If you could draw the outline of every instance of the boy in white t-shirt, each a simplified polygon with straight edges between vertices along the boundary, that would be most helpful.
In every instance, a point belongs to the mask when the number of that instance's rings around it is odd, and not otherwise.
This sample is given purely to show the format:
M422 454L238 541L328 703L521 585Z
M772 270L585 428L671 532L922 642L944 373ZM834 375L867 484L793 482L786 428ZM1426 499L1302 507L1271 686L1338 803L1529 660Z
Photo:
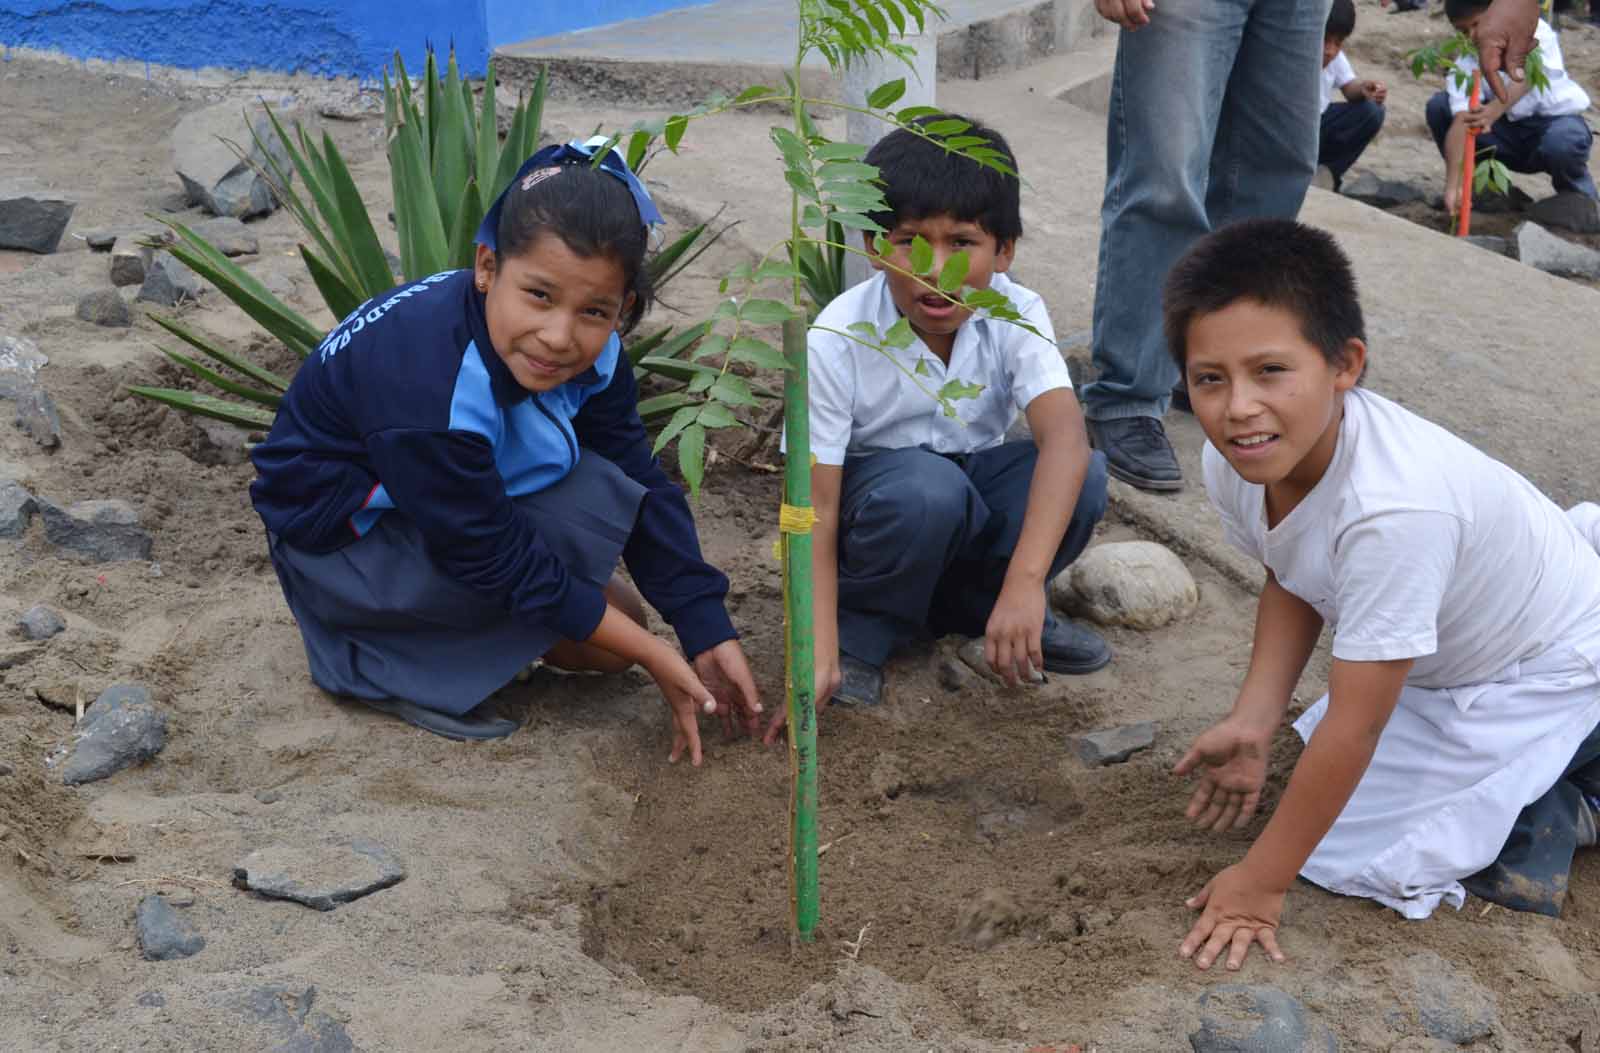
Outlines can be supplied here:
M815 460L812 472L816 698L873 705L882 699L882 666L893 651L911 640L954 633L983 639L990 667L1012 683L1029 671L1089 673L1110 661L1110 648L1094 631L1050 612L1045 584L1084 550L1106 505L1104 455L1090 450L1080 409L1042 298L1005 276L1022 232L1019 179L979 165L907 131L897 130L879 141L864 159L878 168L889 211L872 217L885 227L893 256L871 258L876 275L844 292L824 308L808 333L810 440ZM913 240L920 237L932 246L934 275L959 251L969 256L965 285L1002 292L1038 333L955 306L907 274ZM867 322L884 334L904 319L916 339L891 358L851 337L851 327ZM982 387L980 394L953 402L957 418L946 417L931 393L956 380ZM1015 172L1016 162L1001 134L970 121L962 136L985 138ZM1020 412L1026 415L1032 438L1007 443L1004 437Z
M1517 909L1559 913L1574 848L1594 843L1596 796L1600 789L1600 508L1586 503L1565 514L1516 472L1406 409L1358 387L1367 359L1363 320L1349 263L1329 234L1286 220L1258 220L1227 227L1198 243L1168 276L1164 321L1171 351L1185 373L1196 415L1209 441L1203 456L1206 486L1230 542L1266 565L1251 662L1231 714L1200 736L1174 770L1201 776L1186 814L1217 832L1244 825L1260 803L1270 742L1325 623L1333 632L1329 692L1294 723L1306 744L1275 812L1241 862L1218 873L1188 905L1203 911L1179 950L1205 969L1226 949L1228 968L1237 968L1254 940L1281 961L1276 936L1284 895L1296 874L1333 892L1375 899L1413 918L1427 917L1442 899L1459 907L1466 891Z
M1333 0L1325 28L1323 46L1322 103L1318 163L1330 171L1335 191L1339 189L1344 175L1382 128L1385 117L1386 86L1380 81L1359 79L1342 49L1355 28L1356 12L1353 0ZM1334 101L1337 93L1341 101Z
M1550 87L1534 91L1528 80L1516 81L1502 75L1502 89L1509 102L1493 97L1486 85L1480 88L1481 106L1475 110L1470 109L1470 77L1478 67L1475 57L1462 56L1455 65L1468 76L1463 86L1453 71L1445 73L1446 90L1435 94L1426 106L1427 123L1446 163L1445 205L1453 215L1461 203L1461 178L1467 129L1475 129L1477 156L1488 154L1518 173L1549 173L1555 192L1577 192L1596 200L1600 196L1588 166L1593 133L1583 115L1591 101L1582 87L1567 74L1558 38L1544 19L1538 21L1535 37ZM1447 0L1445 13L1457 30L1470 35L1491 0Z

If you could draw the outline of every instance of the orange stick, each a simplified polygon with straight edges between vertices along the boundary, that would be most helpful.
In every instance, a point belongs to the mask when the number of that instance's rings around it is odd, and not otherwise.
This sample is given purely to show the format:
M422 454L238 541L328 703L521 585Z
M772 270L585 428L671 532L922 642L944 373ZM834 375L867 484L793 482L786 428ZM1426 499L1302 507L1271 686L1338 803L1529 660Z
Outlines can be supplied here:
M1464 150L1461 195L1461 206L1457 233L1459 237L1467 237L1470 232L1477 131L1469 128L1466 133ZM1480 71L1474 69L1469 98L1469 112L1479 108L1480 100Z

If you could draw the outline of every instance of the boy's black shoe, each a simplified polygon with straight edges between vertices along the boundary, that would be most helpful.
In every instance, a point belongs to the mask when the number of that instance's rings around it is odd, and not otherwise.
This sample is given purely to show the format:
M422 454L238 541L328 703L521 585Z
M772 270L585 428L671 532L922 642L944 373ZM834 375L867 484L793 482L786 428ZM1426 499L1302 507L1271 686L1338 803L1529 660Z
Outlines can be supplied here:
M1427 0L1391 0L1390 13L1402 13L1419 10L1427 11Z
M1042 634L1042 651L1046 671L1065 674L1087 674L1103 668L1112 658L1111 648L1098 633L1076 622L1057 618L1052 615L1046 618Z
M882 702L883 677L881 669L845 653L840 653L841 684L830 700L833 705L851 706L856 705L876 706Z
M1141 489L1158 492L1181 491L1183 484L1182 472L1161 421L1155 417L1137 416L1115 419L1086 421L1092 445L1103 452L1111 475Z

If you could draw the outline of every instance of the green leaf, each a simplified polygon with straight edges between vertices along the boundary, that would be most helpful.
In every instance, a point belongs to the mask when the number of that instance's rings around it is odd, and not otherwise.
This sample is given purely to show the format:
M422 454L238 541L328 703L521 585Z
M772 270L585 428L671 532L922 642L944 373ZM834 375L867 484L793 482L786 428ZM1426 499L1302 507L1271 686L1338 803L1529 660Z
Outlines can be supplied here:
M398 179L395 206L397 225L400 231L403 258L409 246L409 258L403 260L408 278L420 277L442 271L450 265L447 235L432 186L422 142L416 129L408 123L401 125L391 146L390 158Z
M972 383L958 379L953 379L946 382L939 390L937 394L940 399L956 400L974 398L981 394L984 389L983 385Z
M825 162L832 161L858 161L866 155L868 148L861 144L842 142L837 143L829 142L815 147L811 154L819 161ZM877 171L874 166L873 177L877 177Z
M927 359L920 357L917 361L913 371L918 376L926 378L933 376L933 372Z
M693 381L699 376L709 375L714 379L720 371L716 368L680 359L662 357L658 355L646 355L636 365L647 372L681 382Z
M957 253L948 259L942 269L938 279L938 287L943 292L954 292L960 289L965 279L969 269L970 261L967 253L963 251Z
M216 419L254 430L270 429L275 417L273 413L254 406L232 402L205 394L174 389L131 386L127 390L135 395L172 406L184 412Z
M886 229L879 223L865 215L852 212L836 210L830 213L831 220L843 227L858 230L874 232L881 232Z
M718 400L731 405L746 406L753 406L757 403L748 383L745 379L730 373L724 373L716 379L709 390L711 395Z
M493 184L499 161L499 139L496 108L496 81L493 56L488 63L482 98L482 104L475 144L476 150L476 180L480 190Z
M652 455L657 454L690 424L694 423L700 412L700 404L691 404L678 409L674 413L666 427L658 434L652 449Z
M647 150L652 138L650 134L642 129L633 133L629 138L628 145L626 150L625 161L629 169L637 172L644 161Z
M455 223L448 240L451 266L458 269L470 268L474 265L476 252L475 238L485 207L479 200L476 182L469 179L462 187L460 200L454 208Z
M281 393L288 390L288 381L265 369L224 350L213 341L169 318L156 314L150 314L151 320L172 334L208 356L258 383Z
M360 306L363 298L345 284L341 277L334 272L331 267L306 245L300 244L299 250L308 271L328 307L337 318L343 318Z
M739 307L738 316L742 321L756 325L777 324L788 320L795 315L791 307L779 301L768 299L754 299L745 302Z
M873 250L877 255L885 257L889 256L893 254L893 247L884 233L878 233L873 240Z
M915 275L921 276L930 273L934 262L934 254L931 244L920 235L915 235L913 240L909 256L910 268Z
M850 324L847 328L847 332L854 334L869 343L877 344L882 342L882 338L875 324L864 321L860 321Z
M169 358L196 376L226 392L275 409L280 405L282 396L279 391L265 391L232 381L197 361L172 350L163 347L158 349Z
M827 221L821 209L816 204L808 204L803 208L800 222L801 228L823 227Z
M765 96L777 94L777 89L763 85L754 85L745 89L734 98L733 104L737 105L746 103Z
M681 391L674 391L642 400L636 405L641 418L647 423L674 413L679 409L691 405L698 405L698 402Z
M699 410L695 422L708 429L732 427L737 426L741 423L728 406L720 402L706 402Z
M322 331L267 291L254 276L224 256L182 224L167 220L169 226L180 234L180 240L168 247L171 254L214 285L249 316L302 357L306 357L322 341Z
M907 86L904 77L880 85L872 90L868 95L866 101L868 107L876 109L883 109L890 106L901 98L905 94Z
M856 161L830 161L820 166L816 172L816 178L819 182L836 181L857 183L871 181L879 176L878 170L875 166Z
M692 394L700 394L709 390L717 378L716 370L696 375L690 383L687 390Z
M792 280L799 276L799 271L791 264L786 261L768 260L761 263L754 273L753 277L755 281L780 280Z
M917 339L916 335L907 319L900 317L883 336L883 344L887 347L894 349L901 349L911 346Z
M714 309L710 319L714 322L723 319L737 317L739 308L738 299L731 298L720 301Z
M672 153L677 153L679 144L688 125L688 119L681 115L675 115L668 119L665 127L664 140L667 147Z
M780 370L787 369L789 364L781 351L766 342L750 337L738 337L728 349L730 358L762 368Z
M931 122L922 126L922 130L930 136L940 137L954 135L968 131L971 127L970 122L951 118Z
M707 358L722 354L727 351L729 345L728 338L721 334L715 334L704 340L691 356L691 360L697 362Z
M942 114L944 110L933 106L918 105L902 109L896 113L896 117L902 124L910 124L920 118Z
M705 429L698 424L691 424L684 429L679 439L678 453L679 467L689 487L691 495L698 494L704 475Z

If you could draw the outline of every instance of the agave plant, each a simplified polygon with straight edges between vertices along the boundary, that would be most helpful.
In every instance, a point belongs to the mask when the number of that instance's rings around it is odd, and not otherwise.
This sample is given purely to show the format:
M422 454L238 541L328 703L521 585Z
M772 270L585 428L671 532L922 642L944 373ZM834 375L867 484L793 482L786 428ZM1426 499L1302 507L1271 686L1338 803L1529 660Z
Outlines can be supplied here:
M542 69L528 94L519 98L502 145L497 125L495 72L491 59L480 102L450 53L443 76L430 48L422 78L414 83L397 51L392 75L384 70L385 120L401 274L396 275L346 163L326 131L318 141L296 122L291 134L267 106L272 129L288 159L284 164L263 148L267 167L258 169L308 238L299 247L306 269L332 315L342 319L365 301L403 281L472 264L476 229L484 212L538 145L548 81ZM132 387L131 392L190 412L254 429L269 427L289 380L226 351L213 339L170 318L152 316L156 322L226 371L219 370L192 356L160 348L177 365L230 398L174 388ZM320 343L323 330L275 297L251 274L180 222L163 219L175 238L166 248L303 359ZM667 385L688 383L677 359L707 331L699 326L674 335L669 327L629 346L638 373L660 377ZM653 255L647 265L659 290L727 231L699 224ZM640 406L649 424L672 412L647 399ZM629 157L638 169L648 160L642 154ZM298 175L304 194L295 189L291 176Z

